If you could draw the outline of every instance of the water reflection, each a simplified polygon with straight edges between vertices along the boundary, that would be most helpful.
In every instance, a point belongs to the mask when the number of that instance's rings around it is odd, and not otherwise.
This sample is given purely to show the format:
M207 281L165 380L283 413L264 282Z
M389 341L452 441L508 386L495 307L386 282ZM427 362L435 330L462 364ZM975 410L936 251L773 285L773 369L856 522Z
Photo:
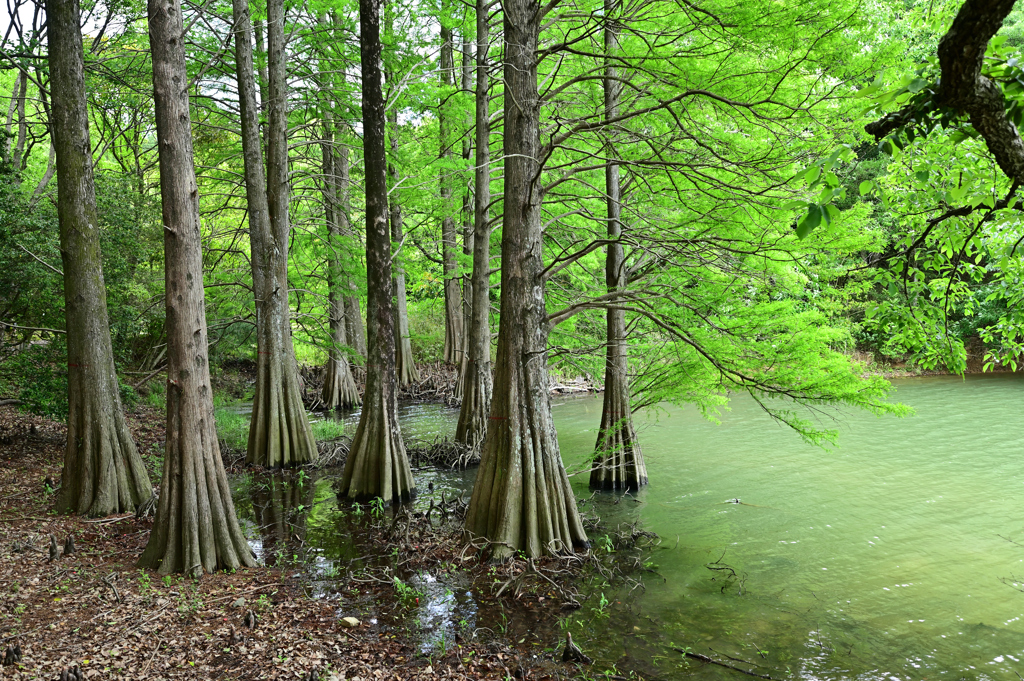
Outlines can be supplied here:
M299 563L306 561L306 532L308 512L314 501L315 485L303 475L296 475L289 473L267 473L254 480L249 486L248 493L252 510L252 519L259 533L260 540L254 549L260 562L267 566L276 566L285 562Z

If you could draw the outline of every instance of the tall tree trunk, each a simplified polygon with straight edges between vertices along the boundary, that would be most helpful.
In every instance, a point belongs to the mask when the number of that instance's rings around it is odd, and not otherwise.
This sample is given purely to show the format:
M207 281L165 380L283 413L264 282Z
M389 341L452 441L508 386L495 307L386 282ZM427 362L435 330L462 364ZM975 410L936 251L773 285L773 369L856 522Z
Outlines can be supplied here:
M380 497L388 504L405 501L414 497L416 491L397 418L397 381L395 371L394 307L392 303L391 243L387 222L387 163L385 155L385 108L381 78L380 0L359 0L365 193L366 246L368 293L368 347L367 379L362 412L346 463L339 496L357 501Z
M448 100L453 79L454 68L453 49L453 30L444 24L449 10L447 3L443 1L441 10L442 18L441 34L440 73L442 89L438 111L440 146L440 156L443 162L439 178L442 209L442 266L445 309L445 333L443 351L444 362L450 364L461 363L463 348L462 304L457 273L456 253L457 249L455 212L452 197L452 172L450 163L453 153L450 129L451 124Z
M21 178L20 172L26 168L27 162L25 151L28 129L28 122L26 114L26 109L28 78L26 74L20 81L18 92L17 115L18 126L15 147L12 156L13 167L16 172L15 183L20 186Z
M589 545L560 455L551 412L547 363L548 326L544 295L541 207L539 115L540 111L537 78L537 47L542 14L535 0L508 0L504 4L504 143L505 171L502 239L501 308L494 390L489 427L466 520L467 531L490 540L494 558L503 558L521 550L529 557L566 552Z
M347 409L360 404L360 399L344 348L348 345L346 333L345 307L343 293L344 274L342 266L343 236L349 230L347 214L348 150L343 146L337 152L333 117L329 110L324 113L324 139L322 143L323 178L325 213L328 230L328 282L329 320L331 335L331 345L329 349L321 400L328 410ZM345 194L339 197L339 188ZM344 174L344 183L340 178Z
M606 312L607 336L605 385L602 417L590 479L590 487L602 489L636 489L647 483L646 465L632 423L628 369L628 345L626 335L625 310L611 305ZM606 284L609 294L622 289L628 285L624 254L621 242L621 195L619 167L616 163L606 165L607 236L611 243L607 246L606 265ZM621 87L614 61L618 48L618 34L620 30L616 16L620 7L620 0L605 0L605 67L604 92L605 120L612 120L618 115ZM614 158L615 148L610 138L607 144L607 158Z
M366 334L361 310L359 297L354 294L345 297L346 336L350 341L353 348L360 357L367 358L367 351ZM349 282L350 292L356 288L355 283Z
M205 314L198 190L194 170L182 12L179 0L149 0L148 10L159 159L165 253L166 329L168 343L167 420L164 462L159 501L150 540L138 563L142 567L159 568L160 573L187 572L197 576L202 572L254 564L251 550L239 527L221 458L215 428L208 362L208 337Z
M283 0L270 0L267 5L269 118L267 141L267 179L263 179L260 152L256 92L247 9L243 0L234 0L239 92L242 105L243 151L245 166L257 327L257 373L246 461L266 467L293 467L312 461L316 455L316 446L304 407L292 342L287 272L290 229L288 210L289 190L287 136L287 90Z
M487 0L476 0L477 47L476 51L475 134L476 155L474 173L475 196L474 205L473 267L470 289L472 293L471 318L467 341L467 362L462 380L463 386L459 417L455 437L456 441L471 447L480 446L487 432L487 416L490 409L492 392L492 378L490 356L491 342L489 321L490 233L488 206L491 200L490 183L490 139L488 94L489 88L488 62L489 40L489 28L487 14Z
M103 274L83 70L84 61L78 0L47 0L46 7L48 21L50 86L53 97L51 131L58 176L58 212L66 307L69 405L68 430L58 509L97 517L131 510L152 496L152 485L123 416L112 350Z
M463 195L462 213L463 225L463 250L464 260L472 260L473 248L473 178L467 171ZM471 41L465 25L468 20L468 15L464 22L461 39L462 43L461 50L461 89L464 94L472 91L472 77L473 65ZM471 273L463 272L461 278L462 288L462 328L467 334L472 325L472 282ZM464 396L466 375L469 359L469 339L463 336L460 364L454 391L454 398L461 401ZM472 138L470 133L473 125L473 113L467 109L464 122L465 133L462 137L462 154L465 168L469 168L472 155Z
M5 125L6 139L4 143L4 158L11 162L12 168L17 169L17 163L13 156L13 147L14 133L12 130L19 101L23 101L24 95L21 94L23 81L27 81L27 77L19 68L15 75L15 80L12 88Z
M400 261L396 259L394 267L397 319L394 327L396 348L396 368L399 385L404 387L421 380L412 352L406 296L406 287L404 271ZM392 159L388 164L388 173L391 179L391 190L389 196L389 215L391 230L391 239L396 243L401 244L403 237L403 217L399 191L397 186L400 180L396 163ZM387 121L391 127L390 144L392 156L397 155L397 136L398 132L397 111L393 107Z

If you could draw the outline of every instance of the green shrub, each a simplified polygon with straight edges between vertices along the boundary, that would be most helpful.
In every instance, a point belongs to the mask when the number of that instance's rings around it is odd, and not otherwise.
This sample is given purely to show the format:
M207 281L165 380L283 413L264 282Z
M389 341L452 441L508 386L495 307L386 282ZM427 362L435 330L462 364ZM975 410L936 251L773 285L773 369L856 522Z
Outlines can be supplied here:
M68 411L68 378L66 364L66 346L62 335L44 345L34 345L18 353L2 366L4 381L22 403L21 409L34 414L60 419L66 418Z

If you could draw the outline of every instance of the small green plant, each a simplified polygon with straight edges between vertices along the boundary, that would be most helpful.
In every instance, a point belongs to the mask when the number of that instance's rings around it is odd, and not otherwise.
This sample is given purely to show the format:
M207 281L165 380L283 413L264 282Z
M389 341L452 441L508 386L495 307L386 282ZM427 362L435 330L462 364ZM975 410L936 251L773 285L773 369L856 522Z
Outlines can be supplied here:
M162 581L167 588L171 587L173 583L173 579L171 575L165 575L162 579Z
M262 594L255 600L255 606L258 610L263 611L269 610L273 604L270 598L267 594Z
M399 601L406 607L410 607L419 603L419 599L422 594L412 586L403 582L400 578L396 576L393 581L396 595Z
M383 500L381 497L375 497L370 503L370 511L372 518L379 519L383 518L385 512L385 508Z
M144 570L140 569L138 578L140 594L146 595L152 588L151 580L149 574Z
M306 481L309 477L307 473L304 469L300 469L297 476L297 481L300 486L304 486Z
M605 596L603 592L600 595L600 599L596 608L593 609L595 613L599 616L607 617L610 614L606 611L610 602Z
M352 511L353 515L357 517L361 517L364 513L362 506L360 503L357 502L352 504Z
M314 438L318 441L324 441L335 440L343 437L345 429L343 422L331 419L321 419L323 420L312 421L310 425L313 432Z

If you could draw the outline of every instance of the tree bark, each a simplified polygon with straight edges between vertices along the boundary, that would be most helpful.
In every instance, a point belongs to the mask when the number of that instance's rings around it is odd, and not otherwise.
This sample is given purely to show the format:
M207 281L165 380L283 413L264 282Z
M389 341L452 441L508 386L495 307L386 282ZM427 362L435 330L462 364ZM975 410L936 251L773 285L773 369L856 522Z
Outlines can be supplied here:
M363 321L359 297L353 294L345 297L346 336L351 342L353 348L360 357L367 358L367 348L365 327ZM355 289L355 284L350 282L349 287L350 291Z
M243 145L257 324L257 374L246 461L257 465L276 468L293 467L312 461L316 455L316 446L304 407L292 342L287 273L290 229L288 212L289 190L287 136L287 90L283 0L270 0L267 5L268 63L268 93L267 178L263 177L260 150L255 75L252 58L250 24L245 0L234 0L236 59L238 70L238 86L242 113Z
M602 420L597 437L596 452L590 475L590 487L601 489L636 489L647 483L646 467L632 422L628 373L628 345L626 335L625 310L611 305L606 311L606 365ZM606 167L607 236L610 241L606 256L606 285L608 293L614 293L628 285L623 248L619 240L622 232L620 174L618 165L610 162ZM618 116L621 87L614 61L618 48L619 27L616 16L621 6L619 0L604 0L605 28L605 78L603 84L604 94L605 120L613 120ZM613 141L609 139L607 145L607 158L614 158L615 150Z
M349 231L347 211L348 199L348 149L343 144L337 151L333 115L328 109L324 115L324 138L321 145L323 164L323 187L325 214L328 230L328 283L329 319L331 338L321 397L324 406L329 410L347 409L360 404L360 397L345 352L347 345L345 310L343 291L344 275L342 264L343 235Z
M359 5L365 193L366 246L368 293L368 339L369 351L363 409L346 463L339 496L357 501L380 497L388 504L406 501L414 497L416 492L397 418L397 382L395 367L394 307L392 303L391 244L387 216L387 163L385 155L385 108L381 78L380 0L361 0Z
M58 181L58 212L66 307L69 407L67 440L58 509L96 517L132 510L152 496L152 485L134 443L123 414L112 350L106 301L84 80L84 57L80 25L80 10L78 0L47 0L46 7L48 22L50 83L52 96L51 149L55 150Z
M464 260L472 261L474 235L473 230L473 179L467 170L463 196L462 214L463 224L463 252ZM472 45L468 31L464 29L462 33L462 42L461 89L465 94L472 91L472 74L473 70ZM472 280L471 271L467 274L464 270L460 278L462 285L462 328L466 334L472 326ZM463 336L460 364L453 396L457 400L463 400L466 376L469 359L469 339ZM465 122L465 133L462 138L462 152L465 169L469 169L472 156L472 138L470 132L473 128L473 113L467 110Z
M27 75L23 75L20 81L18 90L17 117L18 124L16 142L11 160L16 174L14 180L16 186L20 186L22 180L21 175L27 164L27 158L25 158L25 148L28 130L28 121L26 115L26 107L28 79Z
M463 348L462 304L457 275L456 248L456 226L454 205L452 199L452 174L450 163L453 153L451 135L450 106L446 102L449 97L454 74L453 43L453 30L444 25L449 9L446 3L442 3L441 49L440 56L441 100L438 107L440 154L443 163L439 176L440 193L442 208L442 266L445 312L445 333L443 351L443 362L450 364L461 363Z
M187 572L197 576L202 572L254 564L252 553L239 527L221 458L215 428L208 362L208 337L205 314L198 190L194 170L182 14L179 0L149 0L148 11L164 227L167 355L167 421L164 465L156 516L149 541L139 561L140 567L158 568L160 573Z
M405 387L421 379L412 353L406 296L406 286L404 270L399 259L396 258L394 265L394 284L396 296L396 322L394 326L396 350L396 368L399 385ZM403 239L403 217L398 184L400 179L396 163L393 158L387 164L392 189L389 194L389 214L391 238L396 244L401 244ZM392 156L397 155L397 135L398 131L397 112L393 107L387 119L391 128L390 143Z
M490 409L492 390L492 378L490 357L491 343L489 320L490 234L488 207L491 199L490 180L489 76L488 72L489 30L486 0L476 0L477 45L476 50L475 135L476 155L474 173L475 196L474 207L473 264L470 289L472 293L471 317L467 341L467 360L462 379L463 389L455 440L471 447L478 447L483 441L487 431L487 415Z
M535 0L509 0L504 3L504 142L505 172L502 235L501 309L493 399L487 436L483 444L480 466L466 519L467 531L490 541L493 558L501 559L522 550L529 557L566 552L589 545L560 455L550 407L547 349L548 331L544 295L541 207L539 115L540 111L537 78L537 48L542 14Z

